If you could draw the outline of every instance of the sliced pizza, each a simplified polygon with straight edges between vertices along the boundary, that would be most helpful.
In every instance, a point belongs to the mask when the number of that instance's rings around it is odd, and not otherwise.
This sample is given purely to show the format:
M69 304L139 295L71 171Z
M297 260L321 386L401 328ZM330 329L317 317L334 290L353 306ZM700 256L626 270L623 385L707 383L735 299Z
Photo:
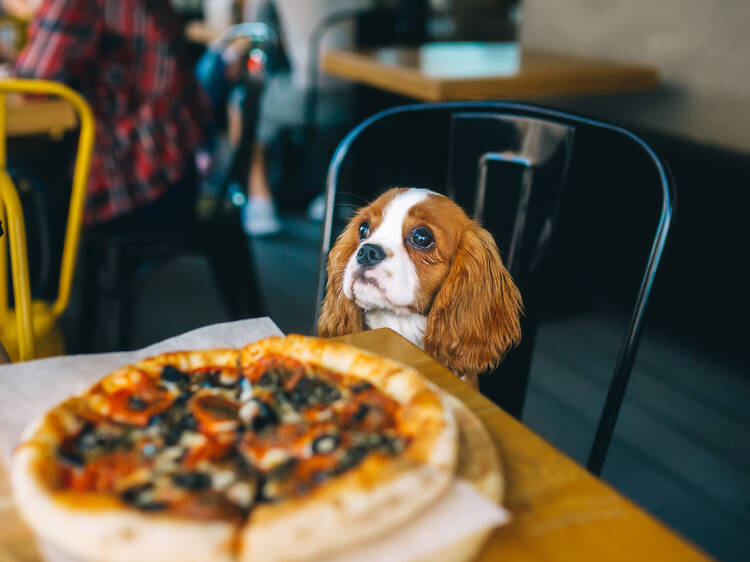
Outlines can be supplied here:
M435 389L410 369L346 345L300 336L266 339L238 350L213 350L163 354L114 371L83 394L61 403L34 426L16 451L12 471L14 491L22 515L39 535L68 553L86 560L130 561L135 560L313 560L380 536L428 508L447 488L454 475L456 459L456 429L450 408Z

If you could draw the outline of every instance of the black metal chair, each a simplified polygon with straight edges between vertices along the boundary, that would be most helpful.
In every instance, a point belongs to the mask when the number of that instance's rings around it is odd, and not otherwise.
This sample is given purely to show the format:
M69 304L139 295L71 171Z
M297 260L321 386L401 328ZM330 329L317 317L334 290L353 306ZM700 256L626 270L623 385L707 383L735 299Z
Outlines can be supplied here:
M265 311L248 241L243 229L238 209L227 197L230 184L246 185L255 136L258 108L264 84L262 71L254 73L247 70L240 79L246 93L242 108L243 125L241 138L219 178L210 206L198 205L193 216L183 221L167 221L162 225L136 230L121 231L107 227L91 228L85 233L83 242L82 303L79 325L79 350L91 352L95 333L103 333L107 341L104 348L130 349L134 319L134 305L138 282L154 269L181 255L199 255L207 260L226 309L233 319L262 316ZM230 27L211 47L218 52L239 36L250 40L252 50L261 49L269 60L277 44L276 33L264 24L249 22Z
M522 291L526 307L522 344L508 356L498 370L500 376L479 377L482 392L518 418L522 413L535 337L549 283L551 255L559 253L560 211L582 204L595 207L588 215L603 228L581 231L594 245L602 244L600 232L608 225L620 226L644 250L636 260L647 254L646 264L623 272L621 277L632 277L638 288L588 461L589 470L599 475L610 442L638 346L645 309L669 231L673 207L673 187L665 164L641 138L621 127L559 111L510 102L451 102L397 107L380 112L361 123L341 142L328 169L325 219L322 225L319 271L313 332L324 293L327 257L335 231L344 226L347 205L359 206L393 185L427 187L450 196L484 223L496 238L507 266ZM573 256L568 269L605 264L609 250L605 243L591 259L580 248L564 249ZM635 169L639 179L628 184L628 189L607 190L597 187L584 198L570 186L610 184ZM620 196L631 202L637 196L638 216L622 218ZM585 174L593 165L594 173Z

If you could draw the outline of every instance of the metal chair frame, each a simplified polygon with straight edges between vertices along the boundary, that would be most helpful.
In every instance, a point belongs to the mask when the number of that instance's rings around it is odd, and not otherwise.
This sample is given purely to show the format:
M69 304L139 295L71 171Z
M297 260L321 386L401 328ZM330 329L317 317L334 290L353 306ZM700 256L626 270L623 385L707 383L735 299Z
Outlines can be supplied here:
M20 361L34 358L34 341L25 228L19 197L12 181L6 171L6 97L8 93L18 93L56 96L68 101L78 114L80 125L78 152L74 169L72 190L65 235L57 297L50 309L55 320L63 313L69 303L76 259L78 251L88 178L95 134L95 122L91 108L82 96L70 88L60 83L40 80L18 79L2 79L0 83L0 222L4 217L4 206L8 212L13 286ZM4 325L9 315L7 276L7 249L4 243L0 243L0 326Z
M365 130L382 119L401 113L448 109L458 112L489 111L501 114L519 114L574 126L579 125L602 129L629 139L641 148L653 164L658 175L661 194L661 208L658 223L635 302L620 349L586 467L597 476L601 472L630 376L641 335L646 306L666 243L673 215L674 187L666 164L643 139L625 128L605 122L552 109L542 108L520 103L499 102L451 102L402 106L382 111L363 121L346 136L336 149L328 170L325 203L325 218L321 228L319 267L313 323L313 330L317 323L320 307L325 292L326 264L332 241L334 214L334 205L341 169L352 145Z

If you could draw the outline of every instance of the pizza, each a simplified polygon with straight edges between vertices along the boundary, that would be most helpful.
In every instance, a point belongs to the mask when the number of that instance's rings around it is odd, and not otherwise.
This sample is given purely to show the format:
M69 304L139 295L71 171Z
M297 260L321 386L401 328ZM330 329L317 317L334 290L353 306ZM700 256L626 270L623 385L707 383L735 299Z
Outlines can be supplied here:
M303 336L263 339L240 350L220 349L162 354L116 370L82 394L60 403L29 429L15 452L12 467L13 490L22 516L39 536L70 555L86 560L131 561L316 560L379 537L429 508L445 491L454 478L457 454L456 425L451 408L438 391L411 369L347 345Z

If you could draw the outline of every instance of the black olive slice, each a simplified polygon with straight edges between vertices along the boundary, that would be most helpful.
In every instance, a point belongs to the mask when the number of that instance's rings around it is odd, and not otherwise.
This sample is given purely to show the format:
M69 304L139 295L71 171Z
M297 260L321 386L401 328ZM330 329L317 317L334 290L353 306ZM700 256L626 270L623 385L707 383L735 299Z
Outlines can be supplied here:
M337 400L341 397L340 391L335 386L323 381L316 381L317 383L313 390L313 396L319 403L328 404Z
M172 482L177 486L188 489L195 490L201 490L210 487L211 483L211 478L209 474L202 472L195 471L193 472L187 472L174 474L172 477Z
M130 410L138 411L142 411L148 408L148 402L141 398L132 394L128 399L128 406Z
M355 394L361 393L362 392L373 388L372 384L366 381L361 381L354 384L349 387L351 391Z
M268 427L278 424L279 420L277 413L267 404L261 400L254 398L251 400L256 403L258 407L258 413L252 418L251 425L253 430L258 432Z
M262 375L257 384L261 387L269 389L276 389L282 386L283 382L283 377L281 373L274 371L268 371Z
M193 413L187 413L181 418L178 423L179 427L183 430L189 430L193 431L197 430L199 425L197 420Z
M356 423L362 422L369 412L371 407L364 403L360 403L358 408L352 416L352 420Z
M76 466L82 466L85 464L84 459L80 451L74 448L67 449L65 448L58 448L57 454L60 459Z
M335 468L335 473L339 474L344 472L359 465L368 453L368 449L363 446L355 446L345 451L340 461L339 466Z
M180 426L171 426L164 435L164 440L166 444L170 446L174 445L178 443L182 434L183 430Z
M148 491L152 488L152 483L145 483L143 484L136 485L126 489L120 493L120 497L127 503L133 505L138 505L141 494Z
M187 384L190 379L188 375L180 371L176 368L170 365L167 365L162 369L161 378L164 381L181 385Z

